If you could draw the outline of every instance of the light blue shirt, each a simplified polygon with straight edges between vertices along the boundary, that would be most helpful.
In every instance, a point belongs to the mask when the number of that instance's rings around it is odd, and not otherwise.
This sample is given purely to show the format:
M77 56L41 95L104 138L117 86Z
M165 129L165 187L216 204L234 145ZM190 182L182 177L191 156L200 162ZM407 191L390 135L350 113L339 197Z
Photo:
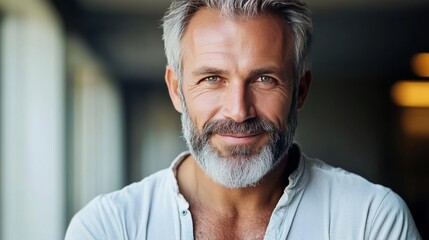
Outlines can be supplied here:
M304 239L308 240L317 239L382 239L403 240L421 239L407 207L400 197L389 189L382 186L370 183L361 177L338 168L331 167L321 161L309 158L302 153L298 167L289 177L289 183L272 214L264 239L268 240L281 239ZM192 218L189 208L189 204L180 192L176 179L177 168L181 162L190 153L184 152L175 159L170 168L158 172L137 183L132 184L118 191L97 197L73 217L66 234L65 240L104 239L118 240L143 239L157 240L169 239L186 240L194 239Z

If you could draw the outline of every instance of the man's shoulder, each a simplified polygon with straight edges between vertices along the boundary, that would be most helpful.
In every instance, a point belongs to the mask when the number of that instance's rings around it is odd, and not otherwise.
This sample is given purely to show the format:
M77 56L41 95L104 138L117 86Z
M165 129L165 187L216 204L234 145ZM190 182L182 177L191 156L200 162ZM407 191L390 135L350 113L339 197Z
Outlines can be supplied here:
M400 198L391 189L382 185L374 183L357 174L350 172L338 167L334 167L320 160L308 158L306 162L308 174L308 178L305 191L307 196L313 199L324 199L331 203L335 203L336 208L349 209L347 210L342 210L346 212L351 211L355 208L366 209L371 208L373 211L375 206L379 206L387 197L394 198Z
M137 199L135 198L147 197L154 194L155 191L164 191L164 188L171 186L171 182L172 180L170 174L172 174L170 169L163 169L144 178L138 182L132 183L117 191L108 194L102 195L106 198L114 202L121 202L124 200Z
M310 183L329 188L334 190L337 189L343 191L349 191L358 194L370 193L384 195L392 191L390 189L384 186L370 182L370 181L359 175L348 171L341 168L332 166L320 160L306 157L306 163L308 166L307 168L309 172L309 179Z
M135 208L140 208L143 204L149 206L147 203L155 201L156 202L160 194L167 194L171 191L167 191L172 187L172 180L170 177L171 169L163 169L149 176L142 179L141 181L132 183L119 190L106 194L101 195L95 198L92 202L96 202L96 204L107 205L110 207L123 211L130 209L131 211Z
M314 232L320 234L327 231L338 239L347 239L351 236L364 239L419 239L419 235L416 229L410 213L406 205L400 197L390 189L379 184L375 184L356 174L352 173L340 168L334 167L319 160L310 158L303 156L306 174L305 186L299 208L294 220L297 226L308 224L316 226L313 232L304 232L310 236L303 236L303 238L312 238ZM323 228L325 225L330 227Z
M88 234L98 236L103 240L103 236L114 238L121 236L126 233L141 233L147 230L146 223L151 211L158 211L158 214L164 215L171 211L170 204L170 196L174 189L170 181L172 181L169 174L173 174L170 169L164 169L145 178L139 182L133 183L117 191L111 193L100 195L95 198L91 201L74 216L70 224L67 232L66 239L83 239L79 237Z

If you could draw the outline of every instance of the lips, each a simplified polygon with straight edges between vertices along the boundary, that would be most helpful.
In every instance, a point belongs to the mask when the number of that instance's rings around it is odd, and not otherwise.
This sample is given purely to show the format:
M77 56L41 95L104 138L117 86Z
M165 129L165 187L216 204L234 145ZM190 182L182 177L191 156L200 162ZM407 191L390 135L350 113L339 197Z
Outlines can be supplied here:
M255 133L249 133L251 134L245 133L220 133L214 135L216 136L224 142L231 144L248 144L253 142L263 135L263 132L259 132Z

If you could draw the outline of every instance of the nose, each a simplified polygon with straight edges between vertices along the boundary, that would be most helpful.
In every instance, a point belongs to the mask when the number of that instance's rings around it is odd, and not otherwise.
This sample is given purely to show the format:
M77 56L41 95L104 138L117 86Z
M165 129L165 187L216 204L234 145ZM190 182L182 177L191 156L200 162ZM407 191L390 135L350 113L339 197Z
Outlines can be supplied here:
M247 88L245 84L232 84L227 87L225 95L223 101L224 101L223 106L223 113L224 117L234 120L236 122L243 122L248 119L255 117L256 113L253 103L253 100L251 94Z

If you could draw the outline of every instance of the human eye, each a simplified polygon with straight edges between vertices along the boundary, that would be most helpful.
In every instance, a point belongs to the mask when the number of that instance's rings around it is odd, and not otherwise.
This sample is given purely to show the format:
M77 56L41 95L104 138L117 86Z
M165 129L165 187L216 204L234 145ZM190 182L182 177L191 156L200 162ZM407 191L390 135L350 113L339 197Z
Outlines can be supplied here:
M216 83L220 81L220 77L218 76L210 76L203 79L203 80L209 83Z
M202 82L213 85L216 84L221 83L221 79L222 81L221 77L217 76L209 76L204 78L203 77Z
M259 76L255 81L258 87L259 86L263 88L269 88L274 86L277 85L277 81L276 78L270 76L264 75L263 76Z
M260 76L257 81L264 83L268 83L273 82L276 80L272 77L268 76Z

